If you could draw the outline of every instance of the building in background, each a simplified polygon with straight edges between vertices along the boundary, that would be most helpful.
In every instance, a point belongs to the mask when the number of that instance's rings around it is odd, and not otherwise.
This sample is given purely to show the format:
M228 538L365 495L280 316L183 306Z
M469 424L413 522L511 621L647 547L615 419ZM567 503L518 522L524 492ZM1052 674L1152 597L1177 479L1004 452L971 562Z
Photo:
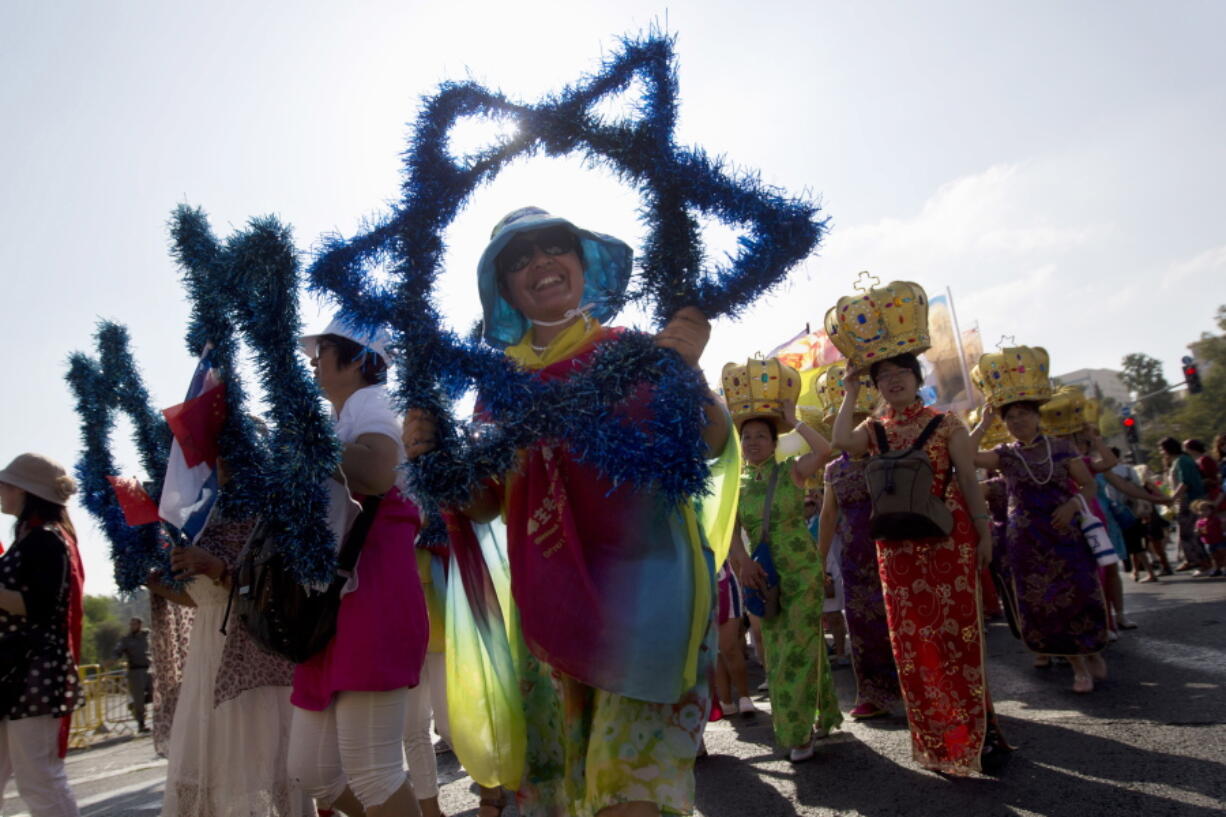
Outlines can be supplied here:
M1087 396L1109 398L1119 405L1131 403L1131 396L1118 371L1106 369L1080 369L1064 374L1056 375L1052 378L1062 385L1072 385L1082 387Z

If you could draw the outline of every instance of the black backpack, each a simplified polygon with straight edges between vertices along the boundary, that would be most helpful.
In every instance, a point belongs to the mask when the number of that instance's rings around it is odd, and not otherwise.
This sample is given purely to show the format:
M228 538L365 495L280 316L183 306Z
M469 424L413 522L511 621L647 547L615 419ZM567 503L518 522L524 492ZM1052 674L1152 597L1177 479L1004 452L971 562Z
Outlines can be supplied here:
M865 477L869 490L871 506L871 534L875 539L890 540L913 539L948 536L954 527L952 514L941 498L931 493L934 475L931 463L922 448L943 420L944 414L932 419L909 448L901 451L890 451L887 435L879 422L869 421L878 442L879 455L871 458L865 468Z
M362 510L351 528L339 553L334 577L326 589L321 590L302 585L289 569L267 522L262 519L255 527L240 557L238 569L234 577L226 617L227 622L231 606L235 609L240 623L260 645L297 663L302 663L325 648L335 635L342 590L352 574L381 499L380 495L364 498Z

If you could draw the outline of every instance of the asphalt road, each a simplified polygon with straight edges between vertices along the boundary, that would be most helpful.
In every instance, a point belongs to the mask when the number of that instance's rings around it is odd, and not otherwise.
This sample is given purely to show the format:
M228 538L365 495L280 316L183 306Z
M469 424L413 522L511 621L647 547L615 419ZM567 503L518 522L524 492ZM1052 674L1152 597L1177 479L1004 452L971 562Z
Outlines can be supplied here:
M793 767L773 745L767 699L760 715L713 723L706 734L710 756L697 764L697 814L703 817L770 817L786 815L992 815L1202 817L1226 815L1226 580L1177 576L1152 585L1125 581L1129 614L1141 627L1126 634L1108 653L1110 677L1090 696L1072 694L1068 667L1039 671L1002 623L988 626L990 687L1006 736L1019 750L1002 778L949 779L920 769L911 762L905 721L900 718L852 723L820 743L815 760ZM166 762L155 757L150 740L144 737L69 755L68 773L85 817L150 817L159 814ZM448 815L476 815L476 793L451 754L440 757L441 802ZM849 708L855 691L849 668L835 669L843 709ZM26 817L10 781L3 815Z

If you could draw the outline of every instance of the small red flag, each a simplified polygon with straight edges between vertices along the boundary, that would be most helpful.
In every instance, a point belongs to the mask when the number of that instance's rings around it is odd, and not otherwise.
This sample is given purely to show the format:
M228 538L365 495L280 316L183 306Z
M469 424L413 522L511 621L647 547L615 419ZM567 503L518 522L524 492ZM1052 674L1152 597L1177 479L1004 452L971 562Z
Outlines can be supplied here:
M179 443L187 466L191 468L206 461L211 467L215 466L218 453L218 437L226 420L225 387L224 381L195 398L164 410L163 413L175 439Z
M148 494L141 483L135 477L106 476L107 480L112 486L125 518L126 523L130 526L135 526L158 522L160 518L158 506Z

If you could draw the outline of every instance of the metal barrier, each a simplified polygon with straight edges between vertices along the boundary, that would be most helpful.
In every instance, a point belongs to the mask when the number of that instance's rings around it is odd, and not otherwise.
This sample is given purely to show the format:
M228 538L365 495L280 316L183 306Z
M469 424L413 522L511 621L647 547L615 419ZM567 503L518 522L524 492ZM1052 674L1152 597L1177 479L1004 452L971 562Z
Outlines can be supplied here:
M74 711L69 734L69 747L82 748L97 740L136 733L136 723L129 706L130 702L126 669L121 668L105 671L99 664L78 666L83 704Z

